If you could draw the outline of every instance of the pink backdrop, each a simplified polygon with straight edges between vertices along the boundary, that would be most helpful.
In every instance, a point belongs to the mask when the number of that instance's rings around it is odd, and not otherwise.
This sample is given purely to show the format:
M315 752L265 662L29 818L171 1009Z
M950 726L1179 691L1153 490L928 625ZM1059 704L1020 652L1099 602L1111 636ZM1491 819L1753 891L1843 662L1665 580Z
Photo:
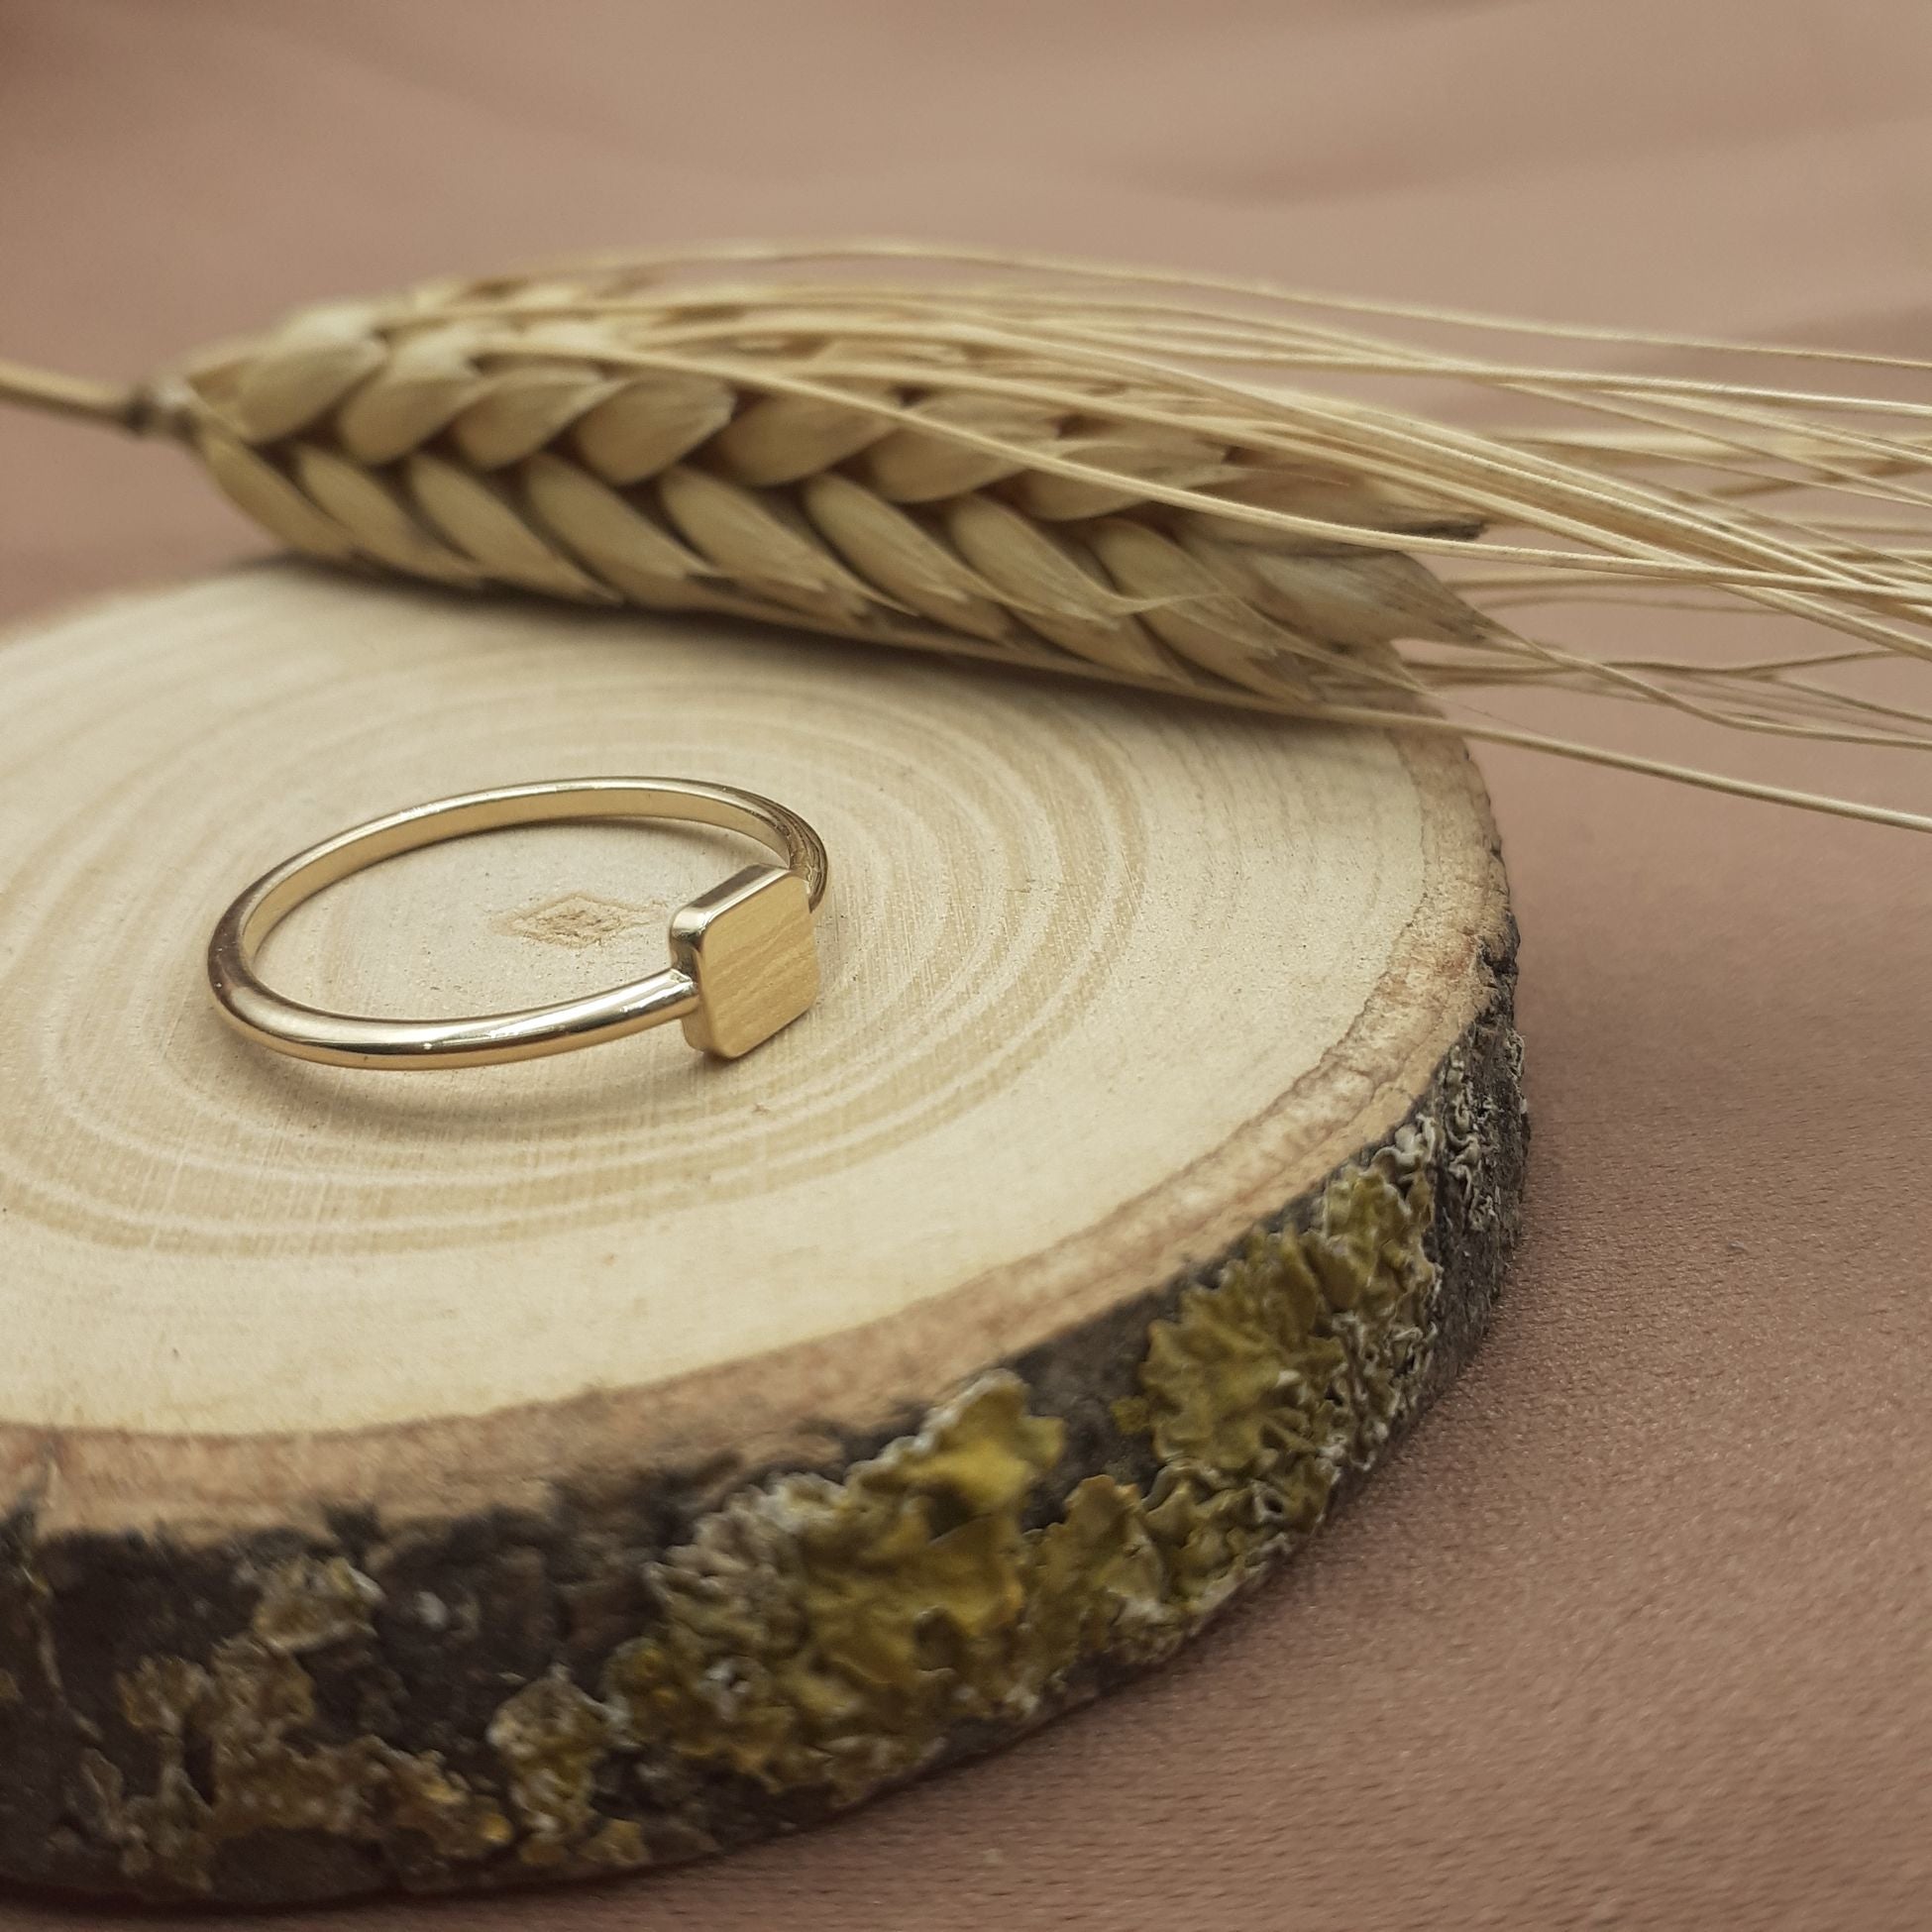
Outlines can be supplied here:
M359 1907L360 1927L651 1926L793 1932L1171 1927L1923 1926L1932 1921L1932 1298L1927 1289L1932 843L1485 751L1524 929L1522 1011L1537 1130L1528 1238L1490 1344L1418 1438L1294 1573L1174 1669L998 1760L948 1775L811 1837L618 1887L458 1904ZM1932 354L1932 10L1921 0L1442 0L805 3L386 0L7 0L0 7L0 354L125 374L300 300L569 249L725 234L884 231L1143 258L1394 295L1637 325L1819 338ZM256 543L176 457L54 423L0 417L0 615L217 564ZM1783 768L1925 808L1926 775L1821 752ZM1612 722L1629 746L1768 773L1771 760L1635 713ZM0 1894L0 1929L94 1921ZM1578 713L1552 702L1515 715L1572 729Z

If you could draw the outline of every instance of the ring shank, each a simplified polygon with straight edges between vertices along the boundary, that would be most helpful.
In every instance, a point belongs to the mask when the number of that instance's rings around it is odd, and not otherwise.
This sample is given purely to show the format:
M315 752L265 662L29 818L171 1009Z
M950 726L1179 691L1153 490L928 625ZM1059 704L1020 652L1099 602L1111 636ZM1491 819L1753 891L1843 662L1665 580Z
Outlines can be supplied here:
M412 850L493 830L546 823L616 819L689 821L746 834L766 846L804 880L811 910L822 900L828 869L823 843L803 819L775 802L725 786L657 778L598 778L529 784L452 797L385 815L323 840L261 877L229 907L211 938L206 961L210 986L223 1015L246 1035L279 1052L326 1064L366 1067L457 1067L537 1057L622 1036L694 1012L699 1002L695 981L677 966L600 993L545 1007L448 1020L406 1020L335 1014L288 999L265 985L254 968L257 950L275 925L299 905L352 874Z

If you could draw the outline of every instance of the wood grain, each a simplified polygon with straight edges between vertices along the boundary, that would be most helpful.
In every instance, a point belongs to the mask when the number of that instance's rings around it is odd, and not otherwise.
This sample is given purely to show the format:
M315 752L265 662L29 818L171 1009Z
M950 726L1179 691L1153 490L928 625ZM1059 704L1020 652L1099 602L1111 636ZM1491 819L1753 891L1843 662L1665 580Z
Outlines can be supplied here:
M604 1738L569 1830L537 1820L498 1707L515 1683L599 1685L618 1639L650 1625L650 1566L774 1470L895 1467L1003 1372L1064 1439L1024 1507L1031 1537L1087 1478L1158 1487L1159 1457L1106 1405L1130 1396L1151 1324L1260 1227L1323 1230L1327 1183L1377 1155L1414 1210L1430 1345L1341 1488L1467 1352L1508 1248L1522 1145L1508 1009L1513 933L1480 783L1457 748L1293 725L709 626L382 591L279 567L231 574L73 613L6 644L11 749L0 791L9 882L0 915L1 1455L23 1584L0 1636L23 1752L51 1789L0 1798L0 1860L63 1882L279 1897L633 1864L750 1836L790 1816L770 1771L679 1796L658 1836L606 1786L636 1739ZM521 1066L396 1078L273 1059L219 1025L200 976L206 930L236 889L289 851L375 812L463 789L582 773L702 777L770 794L807 815L832 851L818 1006L741 1063L706 1063L664 1033ZM413 853L324 893L271 938L264 964L284 990L343 1010L445 1015L563 998L661 964L670 911L743 862L739 842L707 831L592 825L511 832ZM234 1797L251 1772L211 1691L238 1643L308 1673L311 1728L271 1737L272 1750L356 1768L354 1827ZM514 1545L548 1608L526 1627L399 1637L398 1548L417 1595L478 1603ZM167 1815L99 1794L90 1750L133 1791L197 1725L214 1742L215 1781ZM455 1847L403 1818L426 1753L462 1769L466 1803L508 1821ZM1137 1661L1097 1654L1030 1691L1020 1729ZM161 1718L132 1689L159 1657L194 1661L205 1686ZM947 1726L865 1787L972 1747ZM554 1592L602 1577L599 1612L560 1618ZM171 1863L154 1850L170 1818L200 1849ZM319 1642L282 1643L292 1601ZM805 1808L865 1794L834 1778Z

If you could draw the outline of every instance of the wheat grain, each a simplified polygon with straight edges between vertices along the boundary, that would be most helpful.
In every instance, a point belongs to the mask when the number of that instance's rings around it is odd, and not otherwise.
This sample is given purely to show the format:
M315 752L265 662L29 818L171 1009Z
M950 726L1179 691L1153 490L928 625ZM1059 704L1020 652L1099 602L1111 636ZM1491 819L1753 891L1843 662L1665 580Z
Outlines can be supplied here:
M723 612L1299 713L1438 727L1433 705L1498 687L1552 685L1658 703L1754 731L1925 747L1924 712L1795 675L1831 660L1932 657L1932 518L1874 518L1870 505L1929 509L1927 405L1625 371L1519 366L1309 317L1377 307L1236 283L952 252L988 276L941 280L917 251L873 245L820 268L812 252L747 246L430 285L390 298L317 308L128 390L0 366L0 395L179 436L241 509L298 551L471 589L499 584L581 601ZM1600 658L1520 628L1521 609L1600 596L1705 602L1819 623L1859 641L1859 650L1707 662ZM1498 436L1361 398L1360 387L1390 379L1509 396L1563 417ZM1378 312L1413 324L1535 328L1386 305ZM1515 742L1528 737L1465 710L1454 728ZM1803 801L1895 823L1921 820L1836 801ZM1551 745L1650 770L1603 747ZM1759 797L1771 789L1676 773Z
M576 598L807 617L851 635L901 638L924 625L1006 648L1033 665L1057 660L1212 695L1223 682L1282 700L1386 697L1386 669L1344 647L1386 643L1426 600L1454 636L1484 635L1484 621L1411 560L1322 540L1220 544L1150 516L1146 485L1205 491L1352 527L1471 530L1471 517L1413 503L1330 462L1282 461L1161 423L1123 421L1107 413L1137 397L1068 355L982 353L933 362L922 383L841 379L838 338L747 302L712 359L726 374L649 365L654 353L690 359L689 298L621 307L583 295L594 315L569 316L558 291L530 283L483 315L467 300L446 320L431 301L401 314L328 310L191 370L167 388L169 412L231 498L287 543L337 562L355 558L450 584L500 583ZM960 385L1005 378L1058 388L1058 407ZM1143 384L1138 400L1173 410L1186 399ZM911 330L894 354L916 358L924 346ZM1388 622L1375 622L1377 580L1388 592Z

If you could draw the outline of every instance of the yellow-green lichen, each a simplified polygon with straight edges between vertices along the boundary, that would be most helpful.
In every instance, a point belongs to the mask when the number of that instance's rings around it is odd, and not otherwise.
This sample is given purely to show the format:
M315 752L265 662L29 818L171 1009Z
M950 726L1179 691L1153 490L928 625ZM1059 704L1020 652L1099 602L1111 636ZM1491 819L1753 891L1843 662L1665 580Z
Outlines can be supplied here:
M1104 1474L1086 1478L1070 1493L1060 1519L1033 1536L1026 1575L1026 1606L1018 1658L1025 1696L1037 1696L1088 1657L1107 1654L1147 1659L1171 1649L1175 1634L1169 1570L1149 1526L1138 1489Z
M620 1815L644 1790L665 1843L706 1844L698 1770L734 1773L776 1792L811 1790L848 1803L927 1763L955 1737L1021 1728L1093 1686L1096 1664L1138 1664L1163 1656L1320 1521L1344 1475L1366 1467L1422 1397L1436 1329L1439 1274L1427 1251L1441 1129L1427 1117L1334 1178L1303 1226L1261 1231L1150 1325L1134 1390L1114 1404L1115 1425L1154 1470L1144 1489L1116 1472L1088 1475L1040 1522L1067 1434L1060 1420L1031 1413L1025 1384L1008 1371L986 1375L842 1478L789 1473L741 1492L702 1518L688 1542L648 1567L659 1610L649 1629L611 1653L597 1697L558 1670L522 1685L497 1707L485 1733L502 1772L503 1797L474 1788L432 1753L406 1754L373 1736L327 1746L298 1740L316 1714L307 1652L371 1638L380 1590L341 1558L299 1560L267 1576L250 1630L219 1645L207 1664L152 1658L120 1684L126 1720L156 1742L161 1763L153 1790L131 1797L105 1757L91 1763L98 1809L130 1872L200 1885L221 1844L258 1830L316 1830L377 1841L418 1832L448 1861L477 1860L511 1844L528 1867L634 1865L650 1856L645 1823Z
M1185 1288L1172 1318L1152 1325L1137 1393L1114 1406L1119 1427L1149 1436L1161 1467L1145 1510L1148 1527L1169 1564L1172 1601L1182 1610L1211 1611L1279 1549L1317 1527L1344 1470L1366 1468L1418 1396L1428 1363L1438 1275L1424 1244L1435 1212L1430 1172L1437 1142L1428 1124L1407 1128L1372 1160L1347 1166L1327 1186L1305 1230L1258 1231L1214 1281Z
M154 1877L189 1890L207 1889L213 1860L224 1843L268 1831L311 1831L378 1841L401 1829L422 1833L445 1858L478 1858L511 1840L512 1827L492 1800L474 1792L432 1753L404 1754L373 1735L331 1745L302 1744L295 1736L316 1718L315 1683L294 1655L367 1633L377 1586L338 1558L319 1563L300 1558L267 1577L249 1631L218 1644L207 1666L178 1658L151 1657L117 1682L123 1717L154 1742L160 1763L153 1790L130 1795L120 1769L99 1752L88 1753L82 1765L104 1834L120 1848L122 1868L132 1878ZM205 1788L188 1770L191 1747L205 1756Z
M991 1375L843 1481L790 1475L732 1500L655 1569L664 1625L613 1658L607 1686L632 1742L755 1777L774 1790L815 1785L848 1799L921 1764L965 1720L1026 1721L1082 1662L1105 1656L1135 1662L1164 1653L1281 1548L1316 1526L1343 1469L1365 1466L1414 1397L1426 1362L1435 1270L1423 1247L1431 1216L1432 1129L1419 1127L1330 1184L1306 1230L1258 1233L1214 1281L1185 1289L1172 1318L1152 1324L1138 1394L1118 1405L1120 1427L1149 1436L1160 1467L1150 1494L1104 1474L1076 1486L1055 1523L1022 1529L1027 1504L1061 1451L1061 1425L1027 1413L1025 1388L1014 1375Z
M773 1789L817 1783L854 1794L915 1765L957 1720L994 1714L1013 1685L1012 1641L1023 1607L1031 1547L1020 1520L1027 1496L1060 1454L1063 1425L1025 1414L1023 1386L1014 1376L991 1377L838 1483L813 1475L788 1476L737 1499L705 1520L695 1540L656 1568L666 1616L662 1632L622 1649L612 1661L608 1684L633 1737L757 1778Z
M496 1709L486 1735L508 1776L510 1801L526 1834L519 1844L518 1856L533 1867L561 1864L601 1825L607 1828L594 1834L609 1863L639 1863L644 1855L641 1841L620 1857L617 1846L635 1838L637 1828L599 1819L594 1807L596 1774L612 1744L613 1721L610 1712L559 1672L528 1683Z
M340 1556L323 1559L300 1557L277 1566L263 1579L262 1592L251 1619L251 1633L268 1649L284 1656L295 1656L372 1633L372 1612L383 1597L376 1583Z
M1393 1150L1334 1178L1306 1232L1256 1233L1215 1283L1185 1289L1173 1319L1154 1323L1139 1377L1142 1392L1116 1405L1121 1427L1149 1433L1161 1462L1212 1470L1225 1480L1262 1480L1282 1498L1292 1528L1311 1528L1343 1466L1364 1466L1385 1439L1424 1364L1435 1270L1422 1245L1433 1212L1432 1184L1418 1157L1405 1164Z

